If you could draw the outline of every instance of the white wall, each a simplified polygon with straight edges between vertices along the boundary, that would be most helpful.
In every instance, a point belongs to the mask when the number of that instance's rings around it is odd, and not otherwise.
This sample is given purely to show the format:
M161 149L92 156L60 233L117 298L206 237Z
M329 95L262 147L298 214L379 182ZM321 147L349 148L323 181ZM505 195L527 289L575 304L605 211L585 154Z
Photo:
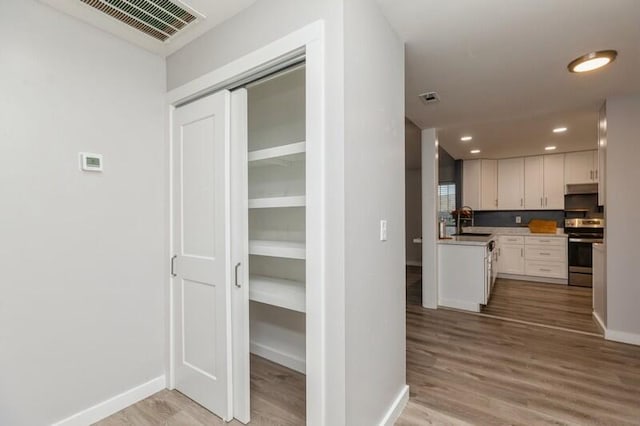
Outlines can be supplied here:
M413 264L422 260L422 245L413 243L413 239L422 236L422 209L421 178L420 159L411 159L405 158L406 171L405 180L405 200L406 234L406 246L405 244L407 264ZM406 119L405 124L405 155L421 155L421 130L410 121ZM417 164L417 168L410 167L414 164Z
M422 133L422 233L423 240L422 247L422 303L425 308L437 309L438 304L437 257L436 245L438 237L437 230L437 202L436 191L438 179L438 143L435 129L424 129Z
M325 195L325 253L326 267L324 292L328 315L324 318L326 353L322 354L325 369L326 391L325 395L315 395L311 389L307 389L307 399L316 401L322 408L326 417L322 419L324 424L339 425L345 423L345 342L344 323L345 319L344 232L344 61L343 34L343 0L304 1L296 0L259 0L251 6L229 20L210 31L167 58L167 85L171 90L266 45L317 20L324 20L326 34L325 53L325 140L326 170Z
M405 385L405 269L404 152L405 146L404 123L404 46L373 0L345 0L345 112L346 296L346 345L347 425L377 425ZM382 243L379 238L379 222L382 218L388 220L388 241Z
M617 97L607 99L607 117L606 196L606 222L607 326L608 330L607 337L615 340L632 341L640 345L640 312L638 305L640 298L640 286L637 279L639 270L637 245L640 238L640 229L637 225L636 212L640 210L640 199L634 186L640 181L640 95Z
M62 14L34 0L3 0L0 18L0 184L2 277L0 284L0 425L47 425L164 374L163 282L166 260L164 253L166 228L164 223L165 179L163 96L166 81L163 60ZM105 172L101 174L82 173L78 169L78 151L104 153Z

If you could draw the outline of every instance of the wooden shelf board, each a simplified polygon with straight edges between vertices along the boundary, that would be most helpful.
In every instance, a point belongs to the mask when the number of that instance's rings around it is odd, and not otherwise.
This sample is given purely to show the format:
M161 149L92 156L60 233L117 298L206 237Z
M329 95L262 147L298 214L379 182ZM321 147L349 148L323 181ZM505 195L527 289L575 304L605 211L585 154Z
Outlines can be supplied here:
M306 298L305 285L301 282L262 276L256 275L251 275L249 285L249 296L250 300L304 313L306 310Z
M251 240L249 243L249 254L256 255L276 257L296 259L306 259L306 248L304 243L298 242L280 241L258 240Z
M286 196L284 197L273 197L263 198L249 199L248 205L250 209L271 208L301 207L304 207L306 204L306 196Z

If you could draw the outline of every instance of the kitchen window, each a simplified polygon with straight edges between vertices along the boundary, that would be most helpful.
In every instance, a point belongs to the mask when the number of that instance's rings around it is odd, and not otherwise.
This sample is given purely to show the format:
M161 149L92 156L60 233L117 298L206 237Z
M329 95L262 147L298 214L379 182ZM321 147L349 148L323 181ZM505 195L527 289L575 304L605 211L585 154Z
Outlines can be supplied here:
M456 208L456 184L453 183L438 184L438 201L439 205L438 210L438 221L444 219L448 225L454 225L455 223L452 213Z

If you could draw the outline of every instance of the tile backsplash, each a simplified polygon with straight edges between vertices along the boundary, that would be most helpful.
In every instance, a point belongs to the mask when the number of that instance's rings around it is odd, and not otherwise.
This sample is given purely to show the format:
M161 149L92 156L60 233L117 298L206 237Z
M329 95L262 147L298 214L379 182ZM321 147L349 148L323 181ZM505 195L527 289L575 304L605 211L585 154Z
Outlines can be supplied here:
M526 211L478 211L474 212L475 220L475 226L496 227L527 227L530 220L534 219L555 220L558 227L564 227L564 210L528 210ZM521 224L516 224L516 216L521 216Z

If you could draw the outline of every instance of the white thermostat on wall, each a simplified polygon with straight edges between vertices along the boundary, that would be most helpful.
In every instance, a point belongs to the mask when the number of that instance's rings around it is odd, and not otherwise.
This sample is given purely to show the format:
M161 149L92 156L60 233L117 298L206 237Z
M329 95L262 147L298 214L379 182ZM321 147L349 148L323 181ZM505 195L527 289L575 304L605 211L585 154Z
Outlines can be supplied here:
M86 171L90 171L103 172L103 156L100 154L81 152L80 154L81 166L81 170Z

